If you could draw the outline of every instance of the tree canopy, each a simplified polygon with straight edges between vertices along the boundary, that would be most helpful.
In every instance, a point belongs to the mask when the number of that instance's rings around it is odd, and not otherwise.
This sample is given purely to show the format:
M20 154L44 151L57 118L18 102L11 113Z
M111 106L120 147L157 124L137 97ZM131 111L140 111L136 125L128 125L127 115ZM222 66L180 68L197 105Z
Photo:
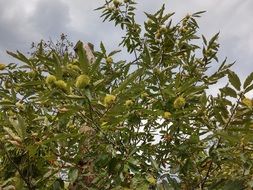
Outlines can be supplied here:
M173 13L166 13L164 5L155 14L145 13L147 20L142 24L135 22L135 2L131 0L107 0L104 5L98 8L104 21L112 22L121 30L126 31L119 46L130 55L131 60L121 60L115 56L119 50L109 52L101 41L99 50L92 50L89 45L80 41L74 46L63 34L57 43L42 41L34 45L31 54L26 55L18 51L6 53L17 59L20 63L0 64L0 182L2 190L15 189L20 190L51 189L55 190L66 189L126 189L138 190L155 189L161 190L224 189L251 189L253 185L253 153L253 123L252 116L253 101L247 95L253 88L253 72L242 82L235 72L230 69L232 65L225 60L220 61L217 56L219 46L217 33L209 40L198 33L199 27L196 20L204 12L199 12L187 15L177 23L172 22ZM223 78L227 78L227 84L216 94L206 93Z

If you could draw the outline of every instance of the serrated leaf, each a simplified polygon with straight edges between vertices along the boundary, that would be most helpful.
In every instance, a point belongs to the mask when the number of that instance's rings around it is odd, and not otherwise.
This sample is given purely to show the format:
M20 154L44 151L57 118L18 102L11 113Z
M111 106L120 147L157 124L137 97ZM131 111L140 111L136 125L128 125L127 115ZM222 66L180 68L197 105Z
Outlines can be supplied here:
M229 81L233 87L234 87L239 91L241 87L241 83L239 78L236 74L235 72L229 70L228 73L228 77Z
M252 83L253 79L253 71L250 75L249 74L247 78L246 78L244 83L243 86L244 90L246 88Z

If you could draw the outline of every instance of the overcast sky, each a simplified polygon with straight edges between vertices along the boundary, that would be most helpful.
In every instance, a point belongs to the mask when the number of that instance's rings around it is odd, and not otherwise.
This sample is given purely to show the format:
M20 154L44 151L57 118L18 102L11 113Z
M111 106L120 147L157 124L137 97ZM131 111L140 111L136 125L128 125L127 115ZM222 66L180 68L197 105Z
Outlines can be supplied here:
M99 17L100 12L93 10L103 4L105 0L10 0L0 0L0 62L7 62L14 61L4 51L9 50L14 51L18 49L24 52L28 52L32 41L37 42L41 39L58 39L61 33L66 33L73 43L79 40L88 41L93 43L98 48L100 41L104 42L109 49L117 49L117 44L120 40L121 34L119 29L116 29L112 23L102 23ZM138 7L137 19L140 23L145 20L144 11L152 13L160 8L165 2L167 11L176 13L173 19L178 20L188 13L193 13L199 11L206 10L207 12L199 19L200 33L210 37L220 31L220 36L219 41L221 45L219 57L222 59L227 56L229 61L238 61L233 68L243 79L253 71L253 0L171 0L136 0Z

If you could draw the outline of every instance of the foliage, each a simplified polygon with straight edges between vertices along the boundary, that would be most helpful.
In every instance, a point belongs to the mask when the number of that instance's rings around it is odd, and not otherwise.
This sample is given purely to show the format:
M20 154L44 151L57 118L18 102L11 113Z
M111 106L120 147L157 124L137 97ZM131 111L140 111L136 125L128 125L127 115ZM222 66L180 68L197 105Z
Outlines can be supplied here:
M2 189L144 189L244 189L253 187L252 173L253 143L252 101L246 94L253 89L253 73L243 83L230 68L232 64L227 64L225 59L221 64L217 57L218 46L218 33L208 41L204 36L199 37L197 19L203 11L187 16L174 25L171 19L173 13L166 14L164 6L154 14L146 13L147 19L143 26L135 22L135 3L131 0L120 1L114 0L97 9L102 11L102 17L120 26L126 33L121 43L122 48L126 48L128 53L135 57L131 61L117 60L113 57L118 51L108 52L101 41L99 52L94 52L96 58L94 62L89 61L81 43L77 44L76 54L70 50L71 44L65 42L66 38L62 36L62 42L53 46L43 41L34 46L34 52L27 56L19 52L9 54L19 60L23 64L1 64L0 79L0 124L0 147L0 181ZM220 89L217 95L207 95L207 90L224 77L228 77L228 84ZM216 61L219 66L212 74L210 68Z

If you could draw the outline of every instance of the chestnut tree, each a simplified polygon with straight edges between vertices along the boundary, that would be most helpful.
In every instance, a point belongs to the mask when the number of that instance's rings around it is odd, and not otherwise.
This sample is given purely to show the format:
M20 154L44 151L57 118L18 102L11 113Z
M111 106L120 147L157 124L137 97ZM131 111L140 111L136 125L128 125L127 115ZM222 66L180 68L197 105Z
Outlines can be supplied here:
M109 189L141 190L152 189L164 190L221 189L249 189L253 187L253 160L253 123L252 119L253 103L248 94L253 88L253 73L242 82L236 73L230 69L232 65L218 59L217 52L219 47L217 33L209 40L198 33L198 25L196 19L204 12L199 12L187 15L177 23L172 22L173 13L166 13L164 5L155 14L145 13L147 19L142 25L135 21L135 2L131 0L108 0L96 10L103 12L101 16L105 21L111 22L125 32L120 47L130 55L128 60L121 60L116 56L118 49L109 53L101 41L99 50L88 52L81 40L74 47L63 34L57 43L41 41L33 46L32 54L26 55L18 52L6 52L17 59L20 63L0 64L0 185L0 189L34 190L41 189ZM218 90L217 94L208 93L222 78L227 78L227 84Z

